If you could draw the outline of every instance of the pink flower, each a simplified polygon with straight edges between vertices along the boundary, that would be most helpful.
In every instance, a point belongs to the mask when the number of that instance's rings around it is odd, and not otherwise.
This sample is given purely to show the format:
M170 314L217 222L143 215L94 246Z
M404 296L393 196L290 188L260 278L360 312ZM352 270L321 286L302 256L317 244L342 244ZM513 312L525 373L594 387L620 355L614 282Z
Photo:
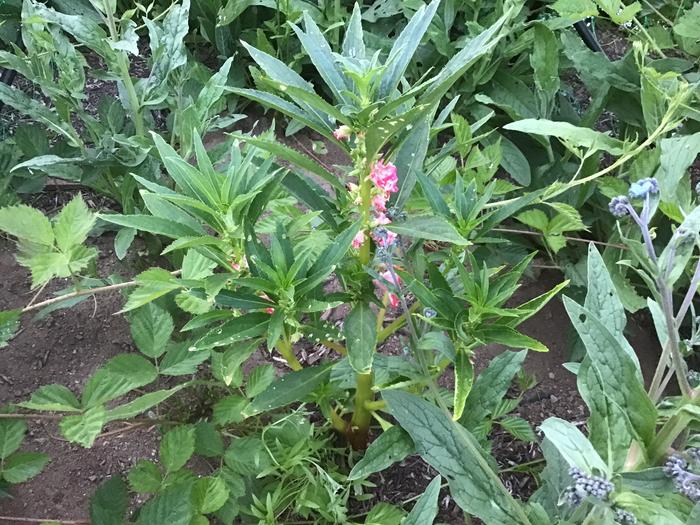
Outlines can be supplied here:
M342 125L332 132L334 136L337 140L342 141L347 140L350 136L352 131L350 127L346 125Z
M382 193L383 194L377 194L372 197L372 205L376 211L381 212L385 212L386 210L387 195Z
M375 221L376 225L386 225L391 223L391 220L383 213L378 213L375 217Z
M381 227L375 229L372 233L372 237L379 246L383 248L386 248L394 244L397 237L397 234L391 231Z
M381 294L386 296L390 307L395 308L399 306L399 297L395 294L389 291L385 282L397 286L400 284L401 280L397 274L395 282L394 275L391 271L387 270L379 274L383 280L374 280L374 283L377 289Z
M275 311L275 309L271 307L265 309L265 312L269 314L273 314Z
M370 178L378 188L388 193L398 192L397 167L390 162L384 165L383 161L377 161L370 172Z
M366 237L364 231L359 231L354 238L352 242L352 247L356 249L358 249L363 245L366 240Z

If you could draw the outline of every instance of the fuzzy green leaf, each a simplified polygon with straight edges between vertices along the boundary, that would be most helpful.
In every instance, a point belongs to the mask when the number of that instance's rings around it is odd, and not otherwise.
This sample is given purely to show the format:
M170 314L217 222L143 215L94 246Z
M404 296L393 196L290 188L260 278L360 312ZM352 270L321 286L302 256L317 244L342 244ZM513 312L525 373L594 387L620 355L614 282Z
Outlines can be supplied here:
M415 446L411 438L407 432L400 427L393 426L380 434L369 446L365 452L364 456L354 465L347 479L352 481L365 478L374 473L382 471L397 462L401 461L411 454L415 453Z
M366 374L371 372L373 359L377 340L376 324L377 325L376 315L368 303L360 302L355 305L345 320L343 328L348 354L348 359L353 369L359 374Z
M438 474L426 488L403 523L403 525L432 525L438 513L438 499L441 487L442 478Z

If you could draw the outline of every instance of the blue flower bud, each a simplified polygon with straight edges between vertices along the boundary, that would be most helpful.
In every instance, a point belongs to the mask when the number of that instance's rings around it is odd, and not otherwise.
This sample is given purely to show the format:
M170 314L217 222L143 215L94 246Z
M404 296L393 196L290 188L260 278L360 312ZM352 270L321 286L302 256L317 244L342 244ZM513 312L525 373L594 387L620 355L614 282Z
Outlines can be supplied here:
M612 199L609 204L609 209L610 213L619 218L629 214L629 200L625 195L621 195Z
M637 519L635 515L623 509L619 508L615 508L614 513L614 520L618 523L622 525L637 525Z
M433 318L437 316L437 312L434 309L430 308L425 308L423 311L423 315L427 318Z
M672 479L676 489L680 494L684 495L694 502L700 501L700 476L691 471L688 463L684 457L677 453L669 456L663 468L663 472ZM697 463L696 456L700 456L700 450L692 449L688 451L692 459Z
M633 199L643 198L650 194L656 194L659 192L659 188L658 181L654 178L645 178L631 184L629 190L629 197Z
M566 488L564 492L564 497L571 506L579 506L586 498L590 497L602 501L606 501L609 495L614 489L614 485L606 479L600 477L588 475L580 469L576 467L572 467L569 471L569 475L573 478L574 484Z

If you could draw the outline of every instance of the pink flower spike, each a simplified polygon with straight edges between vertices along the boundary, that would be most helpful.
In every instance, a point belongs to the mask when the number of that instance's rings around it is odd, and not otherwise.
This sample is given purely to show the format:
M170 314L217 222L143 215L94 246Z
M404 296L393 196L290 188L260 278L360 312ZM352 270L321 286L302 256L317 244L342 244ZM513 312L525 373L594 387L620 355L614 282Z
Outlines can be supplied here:
M396 166L390 162L385 164L380 160L375 163L370 173L370 178L375 185L382 190L388 193L393 193L398 191L398 179Z
M397 308L399 305L399 298L396 294L390 293L388 295L389 301L389 305L393 308Z
M385 248L389 247L389 246L393 245L397 237L397 234L389 230L385 230L387 231L383 231L381 236L377 235L373 236L374 240L380 247Z
M387 196L384 194L379 194L372 197L372 205L376 211L381 212L385 212L386 208Z
M392 273L391 271L387 270L381 273L380 272L380 276L387 282L393 285L398 286L401 282L401 280L398 274ZM394 279L394 274L396 277L396 282Z
M342 125L332 132L336 139L340 141L346 141L350 136L352 131L350 127L346 125Z
M391 223L391 220L383 213L378 213L375 218L375 223L378 225L386 225Z
M364 231L359 231L354 238L352 242L352 247L356 249L358 249L363 245L366 240L366 237Z

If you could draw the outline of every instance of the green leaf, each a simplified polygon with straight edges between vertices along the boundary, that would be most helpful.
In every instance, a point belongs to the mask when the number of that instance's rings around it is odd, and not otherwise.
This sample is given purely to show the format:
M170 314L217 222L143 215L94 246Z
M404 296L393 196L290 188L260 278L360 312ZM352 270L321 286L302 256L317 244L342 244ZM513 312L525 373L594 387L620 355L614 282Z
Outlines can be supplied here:
M193 426L187 425L183 425L174 428L165 433L161 441L160 448L160 455L161 463L167 472L174 472L180 469L184 466L194 453L195 439L195 430Z
M535 209L531 209L521 213L514 218L530 227L542 232L546 231L548 229L549 219L546 213L541 210Z
M136 276L135 280L139 283L138 287L130 293L126 305L119 313L122 313L133 310L151 302L158 298L182 287L176 278L166 270L159 268L151 268Z
M458 349L456 353L456 358L454 364L454 371L455 377L453 419L458 420L462 417L464 409L474 381L474 370L470 355L462 349Z
M690 39L696 41L700 40L700 6L696 2L690 10L686 10L677 20L673 27L673 32L681 37Z
M625 408L627 419L642 443L648 443L653 438L656 421L656 410L645 390L644 385L640 379L637 365L629 354L628 343L622 344L623 338L612 334L604 322L600 320L588 309L579 305L567 297L564 297L564 304L568 314L585 347L597 380L604 396L612 403Z
M506 172L519 184L523 186L530 186L532 175L530 165L526 157L518 146L501 134L500 138L501 152L501 165Z
M191 525L191 521L193 514L191 499L192 488L190 484L177 484L165 490L149 501L140 509L137 525Z
M110 360L89 379L83 391L82 402L83 407L88 408L109 401L152 382L157 378L157 372L154 366L142 356L135 354L119 354Z
M514 437L519 440L531 443L536 442L536 437L528 421L522 418L514 416L509 416L499 420L500 426Z
M115 236L114 245L115 254L119 260L123 260L137 233L136 229L132 228L121 228Z
M186 341L180 343L172 344L159 364L159 373L163 375L176 376L187 375L196 373L198 366L207 360L210 356L210 351L206 350L190 350L190 344Z
M125 483L120 476L114 476L102 483L90 499L90 519L91 523L99 523L105 525L123 525L125 521L126 517L128 501L128 491Z
M86 448L90 448L101 431L107 420L105 407L101 405L97 405L90 408L80 415L74 415L68 416L62 419L59 426L64 437L68 440L79 444Z
M174 324L171 315L163 308L153 303L149 303L139 308L129 316L131 334L137 347L142 353L151 358L156 358L163 354L174 329Z
M684 522L677 517L670 509L664 508L660 502L650 500L632 492L624 492L616 494L612 499L615 505L631 512L637 517L639 525L684 525ZM695 523L688 520L688 524Z
M16 309L14 310L0 311L0 349L6 347L11 339L15 336L20 325L21 309Z
M655 175L658 179L661 197L662 201L669 202L677 202L677 192L679 184L686 175L688 169L700 153L700 132L690 135L685 135L678 137L666 138L661 140L661 156L660 158L661 166ZM0 228L2 228L1 221Z
M439 0L433 0L427 7L423 5L418 9L409 22L394 42L386 62L386 66L382 74L379 95L382 99L390 96L398 85L406 69L417 49L435 14L439 4Z
M513 348L527 349L542 352L547 352L548 350L546 346L540 342L509 327L495 324L493 325L487 325L477 329L473 333L474 337L485 343L498 343Z
M24 438L27 428L26 422L20 419L16 420L8 420L10 419L0 421L0 460L4 460L19 448Z
M45 246L53 247L54 242L54 234L50 222L42 212L26 205L17 205L15 206L0 208L0 230L21 240Z
M392 414L411 436L420 456L448 480L452 497L464 511L477 517L487 523L506 523L516 525L529 525L530 523L520 506L508 492L483 456L483 451L471 434L434 405L416 396L402 391L384 391L383 396L388 403Z
M343 329L346 341L349 362L353 369L359 374L367 374L371 372L377 339L376 325L377 325L376 315L368 303L361 302L356 304L346 318L344 324Z
M622 25L632 21L637 13L642 10L640 3L636 2L626 5L619 0L595 0L601 10L605 12L615 24Z
M218 510L225 504L229 497L229 491L223 479L219 477L205 477L197 480L194 485L192 491L192 501L198 511L203 514L207 514L212 513Z
M246 392L247 398L252 398L258 395L268 388L275 378L275 370L272 364L264 364L258 366L251 371L247 379Z
M468 429L472 430L494 411L505 395L514 377L520 369L527 354L527 350L518 352L504 352L497 356L491 361L486 369L479 374L467 399L460 423Z
M441 216L426 215L410 217L405 221L388 225L389 229L401 235L405 235L409 237L446 242L461 246L465 246L470 244L468 240L461 236L451 223Z
M539 427L549 441L559 452L570 467L576 466L591 474L596 473L607 476L611 474L606 463L600 457L590 442L576 426L569 422L555 417L550 417L542 423Z
M429 525L433 524L438 512L438 499L441 487L442 478L438 474L426 488L403 523L403 525Z
M130 485L133 491L141 493L155 493L159 491L162 481L162 475L160 470L156 464L147 460L139 460L130 470L127 477Z
M4 459L0 473L3 479L12 484L22 483L39 474L44 467L50 460L48 455L43 453L29 452L19 452L12 455L8 458Z
M213 422L218 425L226 425L232 423L238 423L244 420L243 409L248 405L248 401L244 397L237 395L230 395L221 399L214 404L213 411Z
M334 363L326 363L286 374L272 383L269 387L252 401L244 411L246 418L266 411L273 410L304 399L315 390L318 386L327 381L330 374L330 370Z
M184 388L188 386L186 382L170 389L151 392L145 394L129 402L109 410L107 414L107 421L124 420L134 417L161 403Z
M67 252L75 246L83 243L87 238L97 219L96 215L90 211L84 202L81 195L77 195L64 207L54 220L53 230L57 246L62 251Z
M533 49L529 59L534 72L535 93L538 99L540 107L540 116L549 116L553 108L555 97L560 88L559 65L559 45L556 37L552 30L542 23L537 23L534 27Z
M415 452L415 447L411 438L407 432L400 427L393 426L381 433L368 447L364 455L353 467L348 477L349 481L365 478L374 473L379 472L387 468L393 464L401 461Z
M194 344L194 348L198 350L208 349L231 344L244 340L260 336L266 333L270 318L269 314L262 312L251 313L235 318L212 330Z
M379 502L368 512L364 522L365 525L401 525L405 514L403 510L391 504L383 502Z
M625 143L608 135L589 128L578 127L566 122L560 122L543 119L525 119L504 125L505 129L536 135L553 136L571 145L593 151L605 151L613 155L621 155L625 153Z
M173 221L167 218L157 217L150 215L131 215L109 214L99 214L99 218L107 222L134 229L139 231L143 231L176 239L183 237L191 237L200 235L204 233L201 229L193 229L191 226Z
M205 457L215 457L223 455L224 451L224 445L222 436L213 424L209 422L202 421L195 424L195 453Z
M550 6L561 16L576 21L582 20L589 17L594 17L598 15L598 10L594 0L558 0Z
M74 393L62 385L54 384L42 386L31 395L30 400L19 404L21 407L33 410L52 411L62 411L71 412L80 411L80 404Z

